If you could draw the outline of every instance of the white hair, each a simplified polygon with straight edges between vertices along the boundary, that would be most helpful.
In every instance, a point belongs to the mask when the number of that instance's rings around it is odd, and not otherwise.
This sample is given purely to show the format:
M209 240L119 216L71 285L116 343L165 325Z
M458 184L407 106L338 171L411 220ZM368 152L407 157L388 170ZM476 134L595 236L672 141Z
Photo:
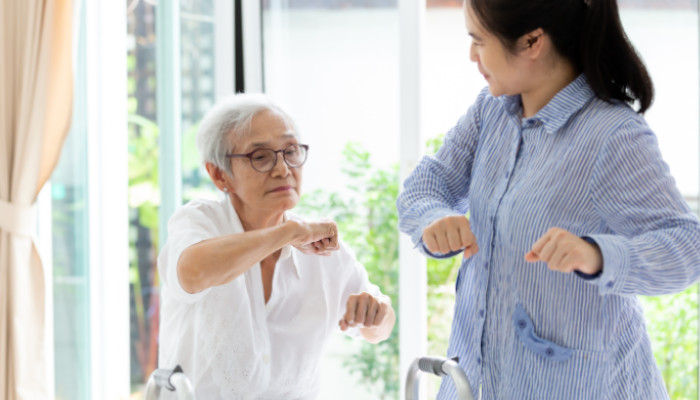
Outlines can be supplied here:
M283 117L288 126L297 131L294 121L278 106L271 101L268 97L262 94L252 94L241 93L225 97L219 101L206 113L199 126L196 137L196 142L202 164L211 163L232 175L231 164L226 157L227 152L234 151L237 140L250 134L251 123L254 116L265 111L270 111ZM232 143L234 148L230 148L229 136L232 132L234 136Z

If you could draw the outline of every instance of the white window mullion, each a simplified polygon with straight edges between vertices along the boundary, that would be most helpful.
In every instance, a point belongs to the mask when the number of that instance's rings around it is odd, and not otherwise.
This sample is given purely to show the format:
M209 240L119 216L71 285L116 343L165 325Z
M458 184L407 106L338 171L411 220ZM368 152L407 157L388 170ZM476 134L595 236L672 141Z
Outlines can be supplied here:
M258 0L242 0L242 18L243 24L242 28L243 36L243 54L244 58L243 62L245 91L249 93L257 93L262 92L264 87L263 82L262 34L261 25L261 2Z
M159 247L163 246L167 239L167 221L182 203L181 140L181 94L181 79L180 2L165 1L159 3L156 8L157 18L156 24L157 50L156 62L157 66L157 119L159 131L159 181L161 197L159 213Z
M122 2L87 0L85 8L86 36L86 94L88 181L90 316L90 375L91 398L96 399L128 398L130 394L129 303L128 255L129 251L128 230L127 123L126 12L126 4Z
M235 43L234 38L235 32L234 5L232 1L228 0L215 0L215 65L216 99L218 100L227 95L234 93L235 89Z
M399 129L401 133L399 142L400 190L403 190L403 182L413 170L421 157L422 117L421 90L422 80L421 55L423 38L425 11L425 0L399 0L399 77ZM399 313L400 361L400 398L405 398L405 380L409 365L415 358L425 355L427 344L427 275L425 258L418 254L408 236L400 233L399 262L400 267L399 278ZM424 397L425 391L423 386L421 391Z

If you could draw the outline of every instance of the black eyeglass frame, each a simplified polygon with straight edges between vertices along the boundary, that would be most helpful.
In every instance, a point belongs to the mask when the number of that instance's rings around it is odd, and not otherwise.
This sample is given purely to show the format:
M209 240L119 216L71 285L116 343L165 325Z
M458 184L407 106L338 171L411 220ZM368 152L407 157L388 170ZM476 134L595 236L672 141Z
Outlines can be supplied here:
M278 158L276 153L281 153L284 161L286 165L290 168L296 168L300 167L305 163L308 158L309 145L303 144L290 144L290 145L280 150L275 150L267 148L259 148L245 154L231 154L227 153L225 156L228 158L236 158L245 157L249 159L251 167L258 172L268 172L274 169L277 163ZM262 171L256 168L253 162L253 154L259 151L271 151L275 153L274 161L272 165L269 169ZM305 154L304 159L301 163L297 165L293 165L287 160L286 155L286 151L290 148L296 146L304 149Z

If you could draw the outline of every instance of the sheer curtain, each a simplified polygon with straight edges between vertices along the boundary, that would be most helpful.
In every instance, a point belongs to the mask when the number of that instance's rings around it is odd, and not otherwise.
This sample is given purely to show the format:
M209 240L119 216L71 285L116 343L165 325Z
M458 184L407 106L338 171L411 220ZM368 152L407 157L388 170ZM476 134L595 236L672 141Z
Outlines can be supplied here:
M52 398L50 371L46 361L46 347L51 338L44 337L45 311L45 285L43 268L34 241L36 211L33 205L41 188L50 176L57 162L70 122L72 99L71 43L72 37L72 0L3 0L0 11L0 126L0 400Z

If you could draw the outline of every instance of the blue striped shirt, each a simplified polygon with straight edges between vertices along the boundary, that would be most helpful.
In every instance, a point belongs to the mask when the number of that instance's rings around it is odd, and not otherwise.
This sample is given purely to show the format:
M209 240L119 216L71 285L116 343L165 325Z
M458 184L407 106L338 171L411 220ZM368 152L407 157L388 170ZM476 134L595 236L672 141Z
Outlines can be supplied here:
M493 98L486 88L446 137L436 156L425 156L407 180L397 202L401 230L409 235L420 250L422 230L434 220L451 215L464 215L469 209L471 226L479 245L479 253L462 263L456 283L456 300L448 356L458 357L475 393L481 384L482 399L662 399L669 398L653 356L638 295L657 295L681 291L700 278L700 224L681 196L660 153L656 139L643 118L624 103L598 100L582 74L558 94L532 118L521 118L520 96ZM593 279L549 270L544 262L528 263L523 258L537 239L553 226L593 240L602 250L603 273ZM456 393L450 378L444 378L438 399L456 399Z

